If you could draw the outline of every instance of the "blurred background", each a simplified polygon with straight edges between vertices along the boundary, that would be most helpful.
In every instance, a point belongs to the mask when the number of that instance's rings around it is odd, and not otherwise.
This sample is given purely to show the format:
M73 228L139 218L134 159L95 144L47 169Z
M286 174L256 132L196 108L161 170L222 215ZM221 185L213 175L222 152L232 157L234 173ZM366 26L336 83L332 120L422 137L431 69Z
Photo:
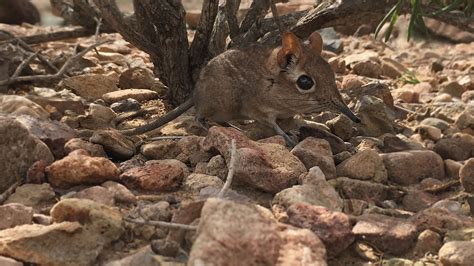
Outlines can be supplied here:
M61 18L57 17L52 14L51 9L50 0L30 0L39 10L41 14L41 20L42 18L41 25L57 25L61 24L62 20ZM182 2L186 10L193 10L200 9L203 0L183 0ZM117 3L123 11L132 11L133 7L132 0L116 0ZM244 4L247 2L251 2L251 0L241 0L242 4Z

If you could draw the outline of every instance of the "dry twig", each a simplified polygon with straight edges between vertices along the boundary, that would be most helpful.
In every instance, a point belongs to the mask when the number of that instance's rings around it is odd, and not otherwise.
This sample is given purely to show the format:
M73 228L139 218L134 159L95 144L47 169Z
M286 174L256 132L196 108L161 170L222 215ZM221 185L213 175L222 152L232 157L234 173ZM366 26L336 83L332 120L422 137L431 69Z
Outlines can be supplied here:
M84 55L88 52L105 43L110 41L104 41L102 42L96 43L88 47L82 51L70 57L59 70L59 71L54 74L41 75L25 76L15 76L16 72L21 70L33 59L36 54L32 55L20 64L17 68L14 74L8 79L0 81L0 86L9 85L14 83L30 81L38 81L49 80L59 78L63 76L69 68L72 63L78 58L82 57Z
M124 216L123 220L132 223L144 225L149 225L162 227L174 229L191 230L197 230L197 226L168 222L158 221L148 221L144 220L132 219Z
M8 198L16 189L21 183L22 182L18 181L13 184L6 190L1 194L0 195L0 204L3 204Z
M218 194L217 197L221 198L225 196L226 191L230 188L232 181L235 169L236 148L236 143L235 139L232 139L231 146L231 152L230 159L226 181L224 185Z

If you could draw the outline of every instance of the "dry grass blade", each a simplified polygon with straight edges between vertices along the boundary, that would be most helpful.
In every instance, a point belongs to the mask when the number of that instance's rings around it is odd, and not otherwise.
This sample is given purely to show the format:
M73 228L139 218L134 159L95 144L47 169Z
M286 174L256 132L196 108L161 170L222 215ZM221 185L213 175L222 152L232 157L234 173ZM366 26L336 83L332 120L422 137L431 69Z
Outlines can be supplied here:
M236 147L236 143L235 139L232 139L231 146L231 156L228 169L228 173L225 184L224 185L220 191L217 196L220 198L224 197L225 194L228 189L230 188L232 181L235 169Z

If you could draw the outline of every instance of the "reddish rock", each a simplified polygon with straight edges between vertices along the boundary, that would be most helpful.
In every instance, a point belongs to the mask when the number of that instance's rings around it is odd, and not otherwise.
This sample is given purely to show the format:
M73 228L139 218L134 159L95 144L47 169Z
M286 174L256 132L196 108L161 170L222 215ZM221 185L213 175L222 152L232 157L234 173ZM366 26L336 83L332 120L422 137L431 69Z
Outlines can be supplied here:
M351 74L344 76L342 83L342 89L350 89L359 88L363 86L365 84L359 76Z
M48 180L53 187L68 188L75 185L88 184L100 184L108 180L117 180L119 175L118 168L108 159L100 157L92 157L84 155L78 155L70 154L64 158L55 162L46 168Z
M88 100L95 101L93 100L99 99L106 93L118 90L117 85L117 81L114 77L98 74L86 74L82 75L74 76L63 79L58 86L61 88L65 88L71 90L76 94Z
M334 212L322 206L317 206L301 203L296 203L288 208L287 212L289 219L289 223L297 227L310 229L313 232L323 241L329 254L336 255L343 251L353 242L355 238L352 232L352 223L350 219L346 214L339 212Z
M388 173L389 180L403 185L415 184L421 181L422 179L427 178L443 179L445 176L444 163L442 158L434 152L427 150L422 150L420 151L409 151L389 153L381 154Z
M357 239L368 243L383 252L396 255L400 255L408 251L415 242L417 235L416 227L412 224L402 219L376 214L366 214L359 217L357 222L352 231L355 235Z
M141 153L148 159L152 160L173 159L179 155L181 151L177 144L177 142L173 140L161 140L148 143L141 146Z
M363 200L368 202L372 202L379 203L385 200L393 199L397 196L395 192L389 187L381 184L368 181L364 181L352 179L342 177L336 179L336 190L340 192L346 198Z
M466 162L461 168L459 173L460 181L466 192L473 193L474 193L474 158L472 158L466 161Z
M155 160L147 161L144 166L130 169L124 172L120 177L120 179L128 188L141 189L149 191L172 191L176 190L180 187L183 180L189 173L185 164L175 159L169 159L167 160Z
M199 263L205 264L228 265L326 265L326 251L322 242L314 233L306 229L300 229L277 223L268 211L254 205L240 204L230 201L219 199L208 199L203 207L196 238L192 247L188 263L192 265Z
M129 89L133 88L142 89L148 89L152 88L155 82L154 79L155 78L152 71L146 68L135 67L125 70L127 71L122 72L119 78L119 87L122 89Z
M355 179L366 180L373 180L380 183L386 182L387 178L387 170L386 170L382 159L376 151L368 149L360 151L348 159L339 164L336 168L337 172L337 176L342 176L351 178Z
M292 149L291 153L300 159L303 163L307 169L317 166L321 169L328 180L336 177L336 169L332 155L333 156L329 142L323 139L319 139L311 137L308 137L299 143Z
M31 224L33 217L33 212L34 214L33 208L17 203L11 203L0 206L0 230L2 230L24 224Z
M260 143L250 140L240 132L232 128L212 127L209 132L203 143L204 150L217 149L224 158L226 162L230 162L230 154L231 140L235 138L236 144L236 162L234 166L234 180L244 183L267 192L275 193L296 184L300 175L306 171L304 165L282 145L267 143Z
M363 61L356 63L352 66L352 69L356 74L368 77L375 78L379 78L382 73L382 69L381 65L377 62L369 60L365 61Z
M474 219L469 217L452 212L445 208L436 208L432 207L421 211L409 218L409 221L416 226L418 231L423 231L423 230L436 228L436 230L454 230L467 227L474 227Z
M46 180L45 173L45 169L47 165L45 161L43 160L39 160L32 164L28 170L26 174L26 183L40 184L45 182Z
M45 143L50 149L55 157L56 158L63 158L66 154L64 150L64 144L71 139L75 137L76 134L74 130L62 123L56 121L44 120L37 119L30 116L20 116L15 118L22 123L29 131L32 134Z
M202 149L201 144L205 138L198 136L186 136L181 139L177 142L177 146L181 152L177 155L176 159L193 166L200 162L208 162L212 155L211 153L207 152Z
M432 194L426 192L415 190L417 191L410 191L403 197L402 204L404 209L413 212L417 212L427 208L434 204L435 202L439 200L438 197Z

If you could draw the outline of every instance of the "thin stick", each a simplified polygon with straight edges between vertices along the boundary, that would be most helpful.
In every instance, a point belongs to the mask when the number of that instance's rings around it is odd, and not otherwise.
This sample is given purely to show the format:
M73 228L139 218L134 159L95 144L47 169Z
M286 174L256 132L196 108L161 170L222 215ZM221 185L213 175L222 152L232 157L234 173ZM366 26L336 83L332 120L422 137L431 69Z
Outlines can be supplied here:
M195 231L196 229L197 231L197 226L182 224L169 222L157 221L147 221L135 219L124 217L123 220L132 223L144 225L149 225L162 227L174 229L191 230Z
M0 204L3 204L8 198L11 194L13 194L16 189L16 188L22 183L18 181L13 184L6 190L0 195Z
M81 57L87 53L88 52L105 43L107 43L110 41L104 41L102 42L93 44L82 51L74 55L69 58L68 59L58 72L54 74L43 75L27 76L20 76L13 79L14 78L8 78L10 79L0 81L0 86L7 85L18 82L33 81L37 81L54 79L59 78L65 74L69 67L77 58Z
M232 182L233 177L235 169L234 164L235 166L236 150L236 143L235 139L232 139L231 146L231 155L227 177L224 185L218 194L217 197L222 198L225 194L228 189L229 189Z
M9 79L9 80L13 80L17 78L29 63L36 57L37 53L33 53L26 59L22 61L20 65L18 65L18 66L13 74Z
M12 38L11 40L17 42L18 45L24 50L28 52L34 53L35 51L25 42L21 39L17 37L11 33L5 30L0 30L0 32L4 33ZM40 61L41 62L52 72L57 72L58 70L54 65L49 62L46 58L39 53L38 52L37 56Z

